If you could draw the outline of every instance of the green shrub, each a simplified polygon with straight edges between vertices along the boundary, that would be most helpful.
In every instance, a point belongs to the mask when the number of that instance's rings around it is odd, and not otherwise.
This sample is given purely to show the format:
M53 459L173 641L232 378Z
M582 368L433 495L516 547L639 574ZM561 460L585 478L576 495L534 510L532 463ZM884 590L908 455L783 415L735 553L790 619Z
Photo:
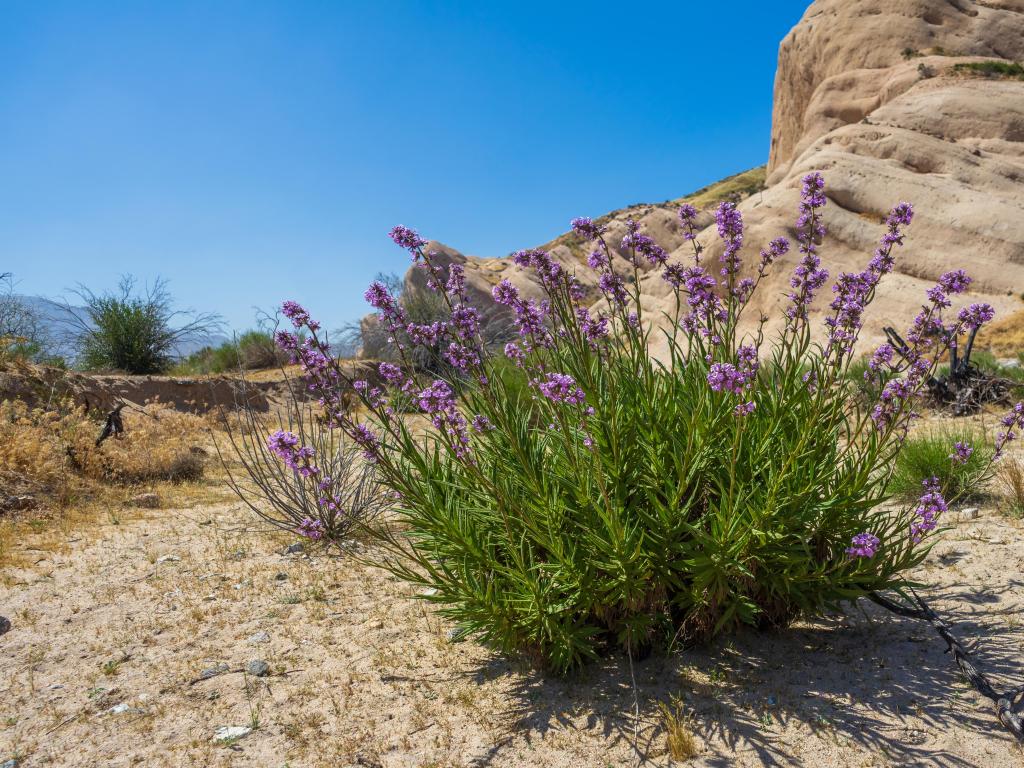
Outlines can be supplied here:
M172 370L179 375L218 374L269 368L281 365L287 361L286 356L278 349L270 332L259 330L247 330L232 341L227 341L216 347L205 347L191 354L176 364Z
M970 62L958 63L953 66L954 71L991 77L998 77L1024 79L1024 66L1016 62L1000 61L984 61L982 62Z
M400 364L380 364L381 387L355 381L364 409L349 411L343 396L345 375L319 343L316 324L301 306L286 301L283 313L312 335L312 350L285 333L277 339L303 361L309 385L323 398L325 420L349 433L395 495L395 515L377 529L379 564L408 582L456 624L458 636L473 636L563 673L615 647L637 654L659 644L702 640L742 625L778 626L876 590L905 588L905 572L923 560L945 505L940 489L929 487L912 509L889 506L888 478L935 357L968 328L992 318L990 306L973 305L956 318L942 318L947 293L961 293L969 280L960 272L944 275L907 337L914 340L907 364L886 347L876 351L869 372L892 377L875 402L850 399L847 378L864 308L891 264L913 210L902 202L891 211L881 246L863 274L840 276L824 347L813 343L806 307L827 280L815 251L823 233L824 180L816 173L805 178L798 229L801 255L783 331L770 342L738 324L762 275L790 246L777 238L741 278L742 215L733 203L721 203L715 218L726 245L722 261L706 264L695 241L693 262L677 262L631 223L620 248L632 261L631 275L616 274L602 229L587 218L573 222L575 233L591 241L607 308L597 311L584 305L575 278L543 251L518 252L514 263L534 271L547 301L525 300L508 280L495 287L494 298L517 318L518 336L504 354L523 374L510 379L480 338L480 321L464 295L460 268L436 265L416 232L398 226L391 235L431 275L451 309L442 347L446 361L460 372L461 396L449 380L422 378L399 349ZM654 264L676 296L674 312L650 318L637 299L638 276ZM366 294L383 328L396 334L411 324L400 302L378 282ZM426 432L395 415L389 403L396 390L413 394L434 428ZM684 231L692 233L697 210L685 205L679 212ZM665 335L666 357L652 359L649 345ZM648 321L663 320L664 335ZM523 378L531 398L524 406Z
M208 335L221 325L216 315L175 311L165 281L159 279L142 294L136 294L134 278L123 277L117 292L97 294L82 286L76 293L85 302L84 312L68 305L64 307L70 318L79 367L93 370L115 370L133 374L152 374L165 372L172 364L178 344Z
M890 487L894 494L909 500L921 495L922 482L932 477L938 478L945 493L951 497L958 497L962 500L980 497L984 493L983 482L989 475L994 449L981 430L967 426L930 427L908 437L898 458ZM965 463L951 459L955 443L967 444L974 450Z

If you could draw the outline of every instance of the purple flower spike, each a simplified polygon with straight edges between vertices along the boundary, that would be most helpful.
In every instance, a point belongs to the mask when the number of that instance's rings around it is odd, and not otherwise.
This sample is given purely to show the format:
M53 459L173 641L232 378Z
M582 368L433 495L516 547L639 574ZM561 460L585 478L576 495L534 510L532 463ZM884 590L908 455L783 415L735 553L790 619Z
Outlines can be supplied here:
M911 540L916 544L922 540L925 534L937 528L937 517L947 511L947 505L940 491L939 481L935 476L923 482L925 492L920 498L917 505L913 511L915 518L910 527Z
M574 233L588 241L597 239L606 229L602 226L597 225L588 217L580 217L572 220L571 227Z
M724 265L721 271L722 276L734 275L739 269L740 263L738 254L743 244L743 223L742 216L733 202L723 202L718 207L715 214L718 233L725 242L725 250L720 260Z
M388 234L391 239L399 246L411 252L414 256L418 255L418 250L427 244L427 241L423 240L415 230L400 225L394 227Z
M320 328L319 324L311 319L307 311L295 301L285 301L282 305L282 313L291 321L295 328L307 327L314 332Z

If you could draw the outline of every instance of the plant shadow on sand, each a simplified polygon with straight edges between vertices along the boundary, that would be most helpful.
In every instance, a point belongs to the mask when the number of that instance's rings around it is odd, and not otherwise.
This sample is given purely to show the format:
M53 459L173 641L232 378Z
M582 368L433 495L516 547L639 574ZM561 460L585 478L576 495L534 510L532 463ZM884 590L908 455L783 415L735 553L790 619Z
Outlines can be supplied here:
M1014 749L1012 737L1003 730L987 701L970 688L931 625L896 616L863 599L843 613L773 631L749 630L711 644L633 663L638 692L639 730L633 716L634 698L629 659L616 655L566 679L511 670L508 662L494 660L475 671L480 681L510 675L510 695L516 703L508 712L512 734L469 764L489 766L505 744L518 736L530 743L559 731L599 732L611 744L631 743L641 764L663 762L665 735L660 704L678 700L692 730L705 744L701 765L731 767L740 755L757 764L776 766L821 764L799 759L779 732L792 726L840 745L849 744L901 765L958 766L978 765L932 743L930 735L957 726ZM1001 597L1024 593L1024 582L1012 580L999 590L973 583L928 590L924 595L949 624L998 691L1019 685L1024 629L1014 619L1018 606L992 610Z

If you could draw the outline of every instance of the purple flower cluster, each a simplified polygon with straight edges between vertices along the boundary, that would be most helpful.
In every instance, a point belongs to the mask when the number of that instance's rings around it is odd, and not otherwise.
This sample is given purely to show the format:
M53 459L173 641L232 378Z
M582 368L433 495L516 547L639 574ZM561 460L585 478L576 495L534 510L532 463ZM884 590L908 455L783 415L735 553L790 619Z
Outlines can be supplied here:
M354 424L351 430L351 436L356 443L362 450L363 455L365 459L371 462L377 462L380 456L380 443L379 438L373 429L363 424Z
M579 327L584 337L593 349L598 349L599 342L607 339L609 330L608 327L609 321L607 317L600 315L595 319L588 310L579 306L576 310L576 315Z
M314 520L308 517L304 517L300 522L295 530L297 534L315 541L322 539L326 532L325 524L319 520Z
M611 304L622 307L627 303L628 296L622 277L610 271L601 274L598 281L599 287L608 299Z
M516 251L512 257L514 263L521 267L530 267L534 269L538 276L542 285L549 289L553 289L563 276L564 271L559 263L553 259L546 251L538 249Z
M312 331L316 332L320 328L319 324L311 319L307 311L295 301L285 301L282 305L282 312L292 323L296 329L306 326Z
M679 207L678 215L680 222L686 230L683 236L685 241L694 241L696 236L694 231L698 212L694 206L689 204L684 204Z
M286 431L278 430L267 437L267 446L270 451L279 458L291 469L304 477L309 477L319 474L320 470L313 464L314 452L312 448L299 445L299 438L293 433Z
M728 319L728 313L722 301L714 290L718 287L717 280L700 266L693 266L683 270L681 274L683 289L687 296L686 302L692 311L683 319L682 326L689 334L698 330L706 337L712 337L715 321L724 322Z
M871 417L877 430L883 430L891 425L895 417L900 414L904 406L916 392L915 382L910 377L890 380L883 389L878 402L873 409Z
M1006 445L1017 438L1017 434L1014 430L1024 429L1024 402L1017 402L1001 420L1001 425L1007 429L998 433L995 445L994 459L1000 458Z
M834 356L838 359L851 353L862 326L863 313L882 277L892 271L894 261L892 250L894 246L903 244L904 235L899 227L909 225L913 215L913 209L909 203L901 202L892 209L886 219L887 229L866 269L859 273L842 273L833 287L835 296L830 306L834 314L825 320L828 332L827 356Z
M790 247L789 241L784 237L779 237L772 240L769 244L768 248L760 250L759 276L763 276L771 264L789 251Z
M737 417L741 416L745 416L753 413L756 408L756 404L753 400L736 405L734 409L734 413Z
M871 372L877 373L881 372L883 368L891 364L894 353L893 347L889 343L884 343L877 348L872 355L868 364L869 371L865 372L864 377L868 378Z
M948 456L955 464L964 465L967 463L973 453L973 447L970 445L961 441L957 441L954 445L953 453Z
M628 250L631 254L633 263L639 267L639 257L645 258L653 266L659 266L664 265L668 257L667 252L662 248L649 236L639 233L639 226L632 218L626 222L627 232L620 243L624 250Z
M911 539L915 544L920 542L925 534L935 529L938 517L947 511L947 505L940 490L938 478L933 477L923 482L924 492L913 511L915 518L912 522L910 528Z
M983 324L991 321L995 315L994 309L988 303L973 303L960 311L958 318L965 328L973 330L979 327Z
M863 532L853 536L851 540L851 546L845 549L846 554L852 557L863 558L873 558L877 552L880 545L880 541L878 537L869 532Z
M447 435L450 447L458 458L465 459L469 457L470 443L466 420L458 409L454 392L449 384L442 380L436 380L417 395L418 403L420 408L431 417L432 424Z
M726 391L737 395L742 394L749 378L735 366L729 363L713 363L706 378L711 389L716 392Z
M606 227L595 224L590 217L581 217L571 220L571 227L574 233L585 240L590 241L597 239L604 233Z
M513 309L518 327L518 332L524 343L519 349L528 352L537 347L550 347L553 341L546 325L551 308L547 301L538 302L534 299L526 300L522 299L517 288L506 278L492 288L492 296L497 304Z
M418 258L420 254L420 249L427 244L427 241L423 240L416 231L400 225L392 228L389 232L389 236L398 246L410 251L414 258Z
M562 403L580 405L585 404L585 394L571 375L560 373L547 373L544 380L536 381L536 386L543 396L555 403Z

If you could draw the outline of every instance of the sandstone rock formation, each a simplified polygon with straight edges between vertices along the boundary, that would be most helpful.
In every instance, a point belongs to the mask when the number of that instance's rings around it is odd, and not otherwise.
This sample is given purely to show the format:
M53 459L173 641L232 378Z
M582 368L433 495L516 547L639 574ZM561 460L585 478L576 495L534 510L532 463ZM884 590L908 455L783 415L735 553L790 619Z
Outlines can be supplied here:
M917 311L925 291L943 271L963 266L976 280L966 300L990 301L1002 316L1020 308L1024 279L1024 77L1014 63L1024 59L1024 0L816 0L780 45L769 160L764 189L755 170L691 197L704 211L700 238L712 259L720 252L709 209L721 199L738 196L747 227L747 262L755 262L757 249L781 233L792 237L801 177L812 170L825 174L829 204L825 214L829 233L821 252L830 273L862 269L875 247L886 211L900 199L914 203L917 213L904 249L899 250L896 271L884 280L866 320L863 344L879 341L882 325L905 326ZM621 209L605 216L611 241L619 242L627 217L633 217L677 259L690 256L670 203ZM447 259L465 263L474 295L488 302L487 287L507 276L528 294L538 291L531 278L504 259L478 259L435 244ZM774 266L770 279L759 289L755 310L780 318L787 282L798 257L795 250ZM581 244L566 234L545 246L561 261L574 266L586 285L592 284ZM669 290L657 274L649 273L642 282L647 317L669 308ZM819 317L830 296L823 290L815 309ZM419 277L411 271L406 284L415 285Z

